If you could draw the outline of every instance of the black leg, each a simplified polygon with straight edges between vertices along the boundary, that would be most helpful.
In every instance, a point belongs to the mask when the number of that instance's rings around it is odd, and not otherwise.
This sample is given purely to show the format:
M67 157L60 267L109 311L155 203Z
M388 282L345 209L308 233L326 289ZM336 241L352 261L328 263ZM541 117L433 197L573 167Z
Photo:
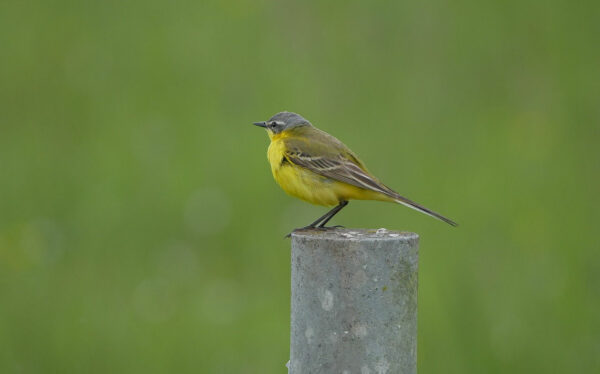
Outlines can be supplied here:
M307 226L295 230L299 230L313 228L324 228L324 225L343 208L348 204L348 201L341 201L338 205L316 220ZM291 235L291 233L284 236L288 239Z
M340 205L338 205L313 222L307 226L306 226L302 228L307 228L320 227L319 224L322 221L326 219L331 215L336 213L339 206Z
M338 205L329 212L328 211L328 216L323 219L323 221L316 227L324 227L326 223L330 220L345 207L348 203L348 201L341 201Z

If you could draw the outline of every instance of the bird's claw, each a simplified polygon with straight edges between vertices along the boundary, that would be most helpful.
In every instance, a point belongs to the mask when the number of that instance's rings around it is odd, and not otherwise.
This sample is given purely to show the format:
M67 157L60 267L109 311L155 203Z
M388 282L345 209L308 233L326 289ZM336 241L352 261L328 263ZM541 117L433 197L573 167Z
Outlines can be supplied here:
M332 229L342 228L346 228L344 226L340 225L336 225L334 226L308 226L300 228L295 229L291 232L287 234L284 238L290 238L292 234L293 233L297 231L306 230L311 230L324 231Z
M286 237L283 238L290 238L292 233L296 232L297 231L311 229L320 229L317 227L308 225L310 226L308 226L303 227L294 229L293 231L284 236Z

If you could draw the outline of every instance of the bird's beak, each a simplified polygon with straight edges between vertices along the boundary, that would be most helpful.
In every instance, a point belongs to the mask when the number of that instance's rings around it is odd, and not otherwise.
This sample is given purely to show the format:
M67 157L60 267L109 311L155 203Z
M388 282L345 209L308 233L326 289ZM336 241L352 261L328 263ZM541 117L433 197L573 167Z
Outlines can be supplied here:
M266 122L264 121L260 122L254 122L253 124L260 127L266 128L267 126Z

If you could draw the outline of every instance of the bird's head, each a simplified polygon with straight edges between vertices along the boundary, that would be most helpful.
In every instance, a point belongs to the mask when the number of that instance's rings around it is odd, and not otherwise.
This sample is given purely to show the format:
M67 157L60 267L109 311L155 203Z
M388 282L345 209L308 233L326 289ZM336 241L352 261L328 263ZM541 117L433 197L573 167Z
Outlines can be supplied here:
M310 122L298 114L284 111L285 112L280 112L271 117L268 121L257 122L253 123L254 125L265 128L267 130L269 137L271 137L284 131L303 126L311 126Z

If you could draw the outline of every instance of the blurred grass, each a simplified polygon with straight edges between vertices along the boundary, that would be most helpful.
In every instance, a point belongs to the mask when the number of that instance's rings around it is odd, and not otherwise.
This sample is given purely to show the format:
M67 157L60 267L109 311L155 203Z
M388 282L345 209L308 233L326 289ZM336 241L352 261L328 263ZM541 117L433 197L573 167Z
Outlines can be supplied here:
M356 201L335 220L349 227L383 227L414 231L421 234L419 337L419 369L420 373L591 372L600 369L600 258L597 237L600 173L600 50L597 45L599 7L596 2L536 1L429 3L374 2L176 1L86 2L64 1L0 2L0 372L5 373L166 373L282 373L289 354L289 244L281 236L324 212L287 197L273 182L265 157L267 136L249 124L283 110L297 111L353 148L383 181L404 194L460 222L456 230L403 207Z

